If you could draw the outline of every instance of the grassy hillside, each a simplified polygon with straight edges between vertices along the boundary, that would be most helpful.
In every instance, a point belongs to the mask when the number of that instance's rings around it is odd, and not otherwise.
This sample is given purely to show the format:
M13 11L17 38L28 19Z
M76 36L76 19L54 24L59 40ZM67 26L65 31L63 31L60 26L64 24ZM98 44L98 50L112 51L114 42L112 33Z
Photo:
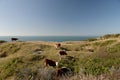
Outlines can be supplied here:
M77 41L61 42L62 46L60 50L55 48L54 45L57 42L44 42L40 41L20 42L9 42L1 41L0 44L0 80L54 80L55 78L56 72L56 68L48 67L45 66L45 62L44 61L46 58L54 60L59 62L58 67L65 67L69 68L72 72L73 73L66 76L64 76L59 80L63 80L63 78L66 80L91 80L99 80L97 79L105 80L103 79L110 80L116 80L120 79L120 38L117 33L117 36L114 37L109 35L107 36L108 37L104 36L98 39L90 39L83 41ZM63 50L66 50L68 55L63 57L61 61L59 58L59 54L58 54L61 49L65 49Z

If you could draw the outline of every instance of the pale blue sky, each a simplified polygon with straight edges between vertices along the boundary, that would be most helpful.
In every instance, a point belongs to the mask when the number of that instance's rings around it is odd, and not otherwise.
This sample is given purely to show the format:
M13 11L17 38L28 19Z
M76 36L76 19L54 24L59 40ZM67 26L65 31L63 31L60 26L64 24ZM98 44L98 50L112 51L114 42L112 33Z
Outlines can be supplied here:
M40 36L47 36L58 35L67 36L65 35L74 36L95 36L107 34L116 33L120 33L120 0L0 0L0 36Z

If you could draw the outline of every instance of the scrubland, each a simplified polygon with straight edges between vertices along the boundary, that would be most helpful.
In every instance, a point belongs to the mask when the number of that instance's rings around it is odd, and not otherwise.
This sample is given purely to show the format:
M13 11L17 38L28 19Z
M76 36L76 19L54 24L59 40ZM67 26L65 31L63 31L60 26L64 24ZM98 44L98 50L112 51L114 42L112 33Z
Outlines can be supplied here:
M58 42L54 42L34 41L17 41L12 42L0 41L0 80L55 80L56 70L56 68L66 67L70 69L72 73L64 75L61 77L59 77L59 80L120 80L120 35L118 34L113 34L111 35L106 35L99 38L94 39L90 39L82 41L72 41L60 42L62 46L61 47L60 49L56 49L54 46L55 43L59 43ZM58 66L55 68L49 66L45 66L45 62L43 61L47 58L58 62ZM67 56L63 56L61 61L59 57L59 51L61 50L66 50L67 52ZM39 49L39 51L36 50Z

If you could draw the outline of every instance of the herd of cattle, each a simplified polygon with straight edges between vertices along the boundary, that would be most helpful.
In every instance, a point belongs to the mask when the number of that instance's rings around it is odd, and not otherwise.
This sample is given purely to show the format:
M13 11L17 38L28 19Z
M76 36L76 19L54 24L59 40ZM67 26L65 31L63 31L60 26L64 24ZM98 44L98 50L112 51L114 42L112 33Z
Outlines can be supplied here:
M60 80L58 78L64 75L69 72L71 72L71 70L70 69L65 67L60 68L56 67L58 66L58 62L48 59L45 59L46 66L49 66L47 65L54 67L52 68L56 68L56 80ZM67 55L67 52L64 50L60 50L59 52L60 60L63 58L61 57ZM61 48L61 44L59 43L54 45L56 46L55 47L56 49L60 49Z
M66 74L66 73L72 71L70 69L65 67L60 68L56 67L58 66L58 62L48 59L45 59L45 62L46 66L51 66L56 69L56 78L55 76L56 80L60 80L57 78L60 77ZM67 54L66 50L61 50L59 51L60 60L63 58L61 57L67 55ZM62 44L59 43L55 44L55 48L59 50L60 49L61 49L61 45ZM16 41L20 39L17 38L11 38L11 41Z

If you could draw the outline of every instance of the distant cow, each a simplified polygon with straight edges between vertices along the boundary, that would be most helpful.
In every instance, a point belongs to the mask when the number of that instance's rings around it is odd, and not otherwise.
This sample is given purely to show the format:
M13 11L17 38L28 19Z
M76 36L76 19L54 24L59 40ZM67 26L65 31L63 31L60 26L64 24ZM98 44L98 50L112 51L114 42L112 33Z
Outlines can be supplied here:
M72 74L72 71L68 68L64 67L62 68L57 69L56 74L56 80L59 80L60 77L68 77L66 76Z
M55 45L56 49L60 49L61 45L60 43L56 43Z
M94 52L94 49L88 49L89 52Z
M49 59L45 59L46 66L49 66L47 65L54 67L56 67L58 64L59 63Z
M15 41L19 39L17 38L11 38L11 41Z
M62 51L59 51L60 60L62 59L62 55L64 58L64 54L66 57L67 54L65 50L60 50Z

